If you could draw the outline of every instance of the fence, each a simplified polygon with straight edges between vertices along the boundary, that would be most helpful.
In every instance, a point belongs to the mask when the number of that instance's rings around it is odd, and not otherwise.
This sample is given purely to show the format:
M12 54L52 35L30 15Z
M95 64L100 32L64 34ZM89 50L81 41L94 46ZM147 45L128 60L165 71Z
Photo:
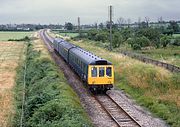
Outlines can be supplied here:
M156 60L143 56L138 54L126 51L121 51L121 53L132 58L139 60L145 63L149 63L154 65L162 67L172 72L180 72L180 67L170 64L166 63Z

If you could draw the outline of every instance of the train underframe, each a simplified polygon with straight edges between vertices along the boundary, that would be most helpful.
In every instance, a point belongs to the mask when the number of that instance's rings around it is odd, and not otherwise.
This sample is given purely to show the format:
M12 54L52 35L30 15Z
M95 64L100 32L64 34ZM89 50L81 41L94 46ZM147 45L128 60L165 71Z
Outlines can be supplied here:
M99 92L97 91L106 92L108 90L109 90L114 87L113 86L112 84L105 84L103 85L88 85L89 90L92 92Z

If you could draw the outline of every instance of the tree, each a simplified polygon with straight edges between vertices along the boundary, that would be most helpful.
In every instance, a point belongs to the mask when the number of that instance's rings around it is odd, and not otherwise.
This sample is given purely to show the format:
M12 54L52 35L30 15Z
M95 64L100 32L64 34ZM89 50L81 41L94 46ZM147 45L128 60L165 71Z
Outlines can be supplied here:
M127 20L128 28L129 28L131 23L131 19L129 17Z
M148 27L150 28L145 28L138 30L135 34L135 36L140 37L144 36L148 38L151 42L151 44L158 47L160 39L160 32L156 29L152 28Z
M69 22L67 23L65 23L65 29L69 30L73 30L73 24Z
M170 42L171 41L169 37L165 35L160 39L161 46L162 45L164 47L166 47Z
M103 23L100 23L99 26L100 29L103 29L104 27Z
M115 48L119 47L123 42L123 38L121 34L119 32L115 32L113 35L112 47L113 46Z
M96 22L95 23L94 25L96 30L98 29L98 26Z
M149 17L145 17L145 21L148 28L149 27L149 23L150 19Z
M104 43L108 38L108 33L104 31L103 32L102 30L98 32L95 37L95 41L102 41Z
M125 41L129 38L133 36L133 30L130 28L126 28L122 30L121 33L123 37L124 41Z
M175 21L171 21L169 22L170 24L168 27L168 29L173 29L173 32L179 32L180 30L178 23Z
M122 28L123 24L125 23L125 19L122 17L121 17L117 19L117 22L120 28Z
M138 20L138 27L141 28L141 17L139 17Z
M180 38L176 38L172 44L172 45L179 46L180 46Z
M87 36L88 34L88 39L93 40L95 40L96 34L97 36L98 32L96 29L92 29L88 31Z

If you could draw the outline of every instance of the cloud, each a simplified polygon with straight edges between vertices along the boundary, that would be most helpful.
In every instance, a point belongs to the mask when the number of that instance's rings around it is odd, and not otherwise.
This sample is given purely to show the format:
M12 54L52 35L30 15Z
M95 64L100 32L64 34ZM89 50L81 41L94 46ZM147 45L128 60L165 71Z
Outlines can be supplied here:
M69 21L77 24L77 16L81 17L81 22L82 24L98 22L98 23L108 21L108 6L113 5L114 10L114 14L113 18L115 22L119 17L129 18L136 22L139 16L142 20L147 15L152 21L157 20L158 17L162 16L165 20L176 19L176 20L180 19L178 12L180 12L180 8L178 6L180 2L179 0L173 0L173 2L168 0L135 0L137 1L131 0L47 0L49 1L41 0L1 0L0 9L0 23L10 23L8 22L15 23L57 23L64 24L64 22Z

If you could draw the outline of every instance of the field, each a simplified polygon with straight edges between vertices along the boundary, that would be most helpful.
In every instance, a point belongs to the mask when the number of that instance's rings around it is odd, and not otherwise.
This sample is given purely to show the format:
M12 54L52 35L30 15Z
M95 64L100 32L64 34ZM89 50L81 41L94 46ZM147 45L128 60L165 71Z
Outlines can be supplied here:
M180 66L180 47L168 47L166 48L157 49L143 50L137 52L141 54L142 54L151 58L162 61L163 62L172 64L178 66Z
M0 42L0 126L2 127L6 127L11 126L14 112L14 108L13 104L14 100L13 93L13 89L15 82L16 72L16 68L21 62L23 58L23 54L25 50L25 45L22 41L21 43L15 42Z
M79 35L79 33L65 33L53 32L58 35L58 34L65 37L75 37Z
M25 37L26 36L31 36L33 32L0 32L0 41L7 41L9 39L21 39Z
M180 37L180 34L173 34L174 37Z
M60 33L61 37L62 36L74 37L78 36L78 33Z
M174 74L162 68L140 62L141 61L135 60L117 53L113 53L106 50L95 45L96 42L90 41L84 40L86 41L80 40L82 41L70 41L77 45L94 53L110 61L114 64L115 68L115 83L116 89L122 89L138 102L140 104L143 106L147 107L151 112L167 121L172 126L176 127L180 126L179 120L180 118L180 96L179 98L180 93L180 89L179 85L180 83L179 74Z

